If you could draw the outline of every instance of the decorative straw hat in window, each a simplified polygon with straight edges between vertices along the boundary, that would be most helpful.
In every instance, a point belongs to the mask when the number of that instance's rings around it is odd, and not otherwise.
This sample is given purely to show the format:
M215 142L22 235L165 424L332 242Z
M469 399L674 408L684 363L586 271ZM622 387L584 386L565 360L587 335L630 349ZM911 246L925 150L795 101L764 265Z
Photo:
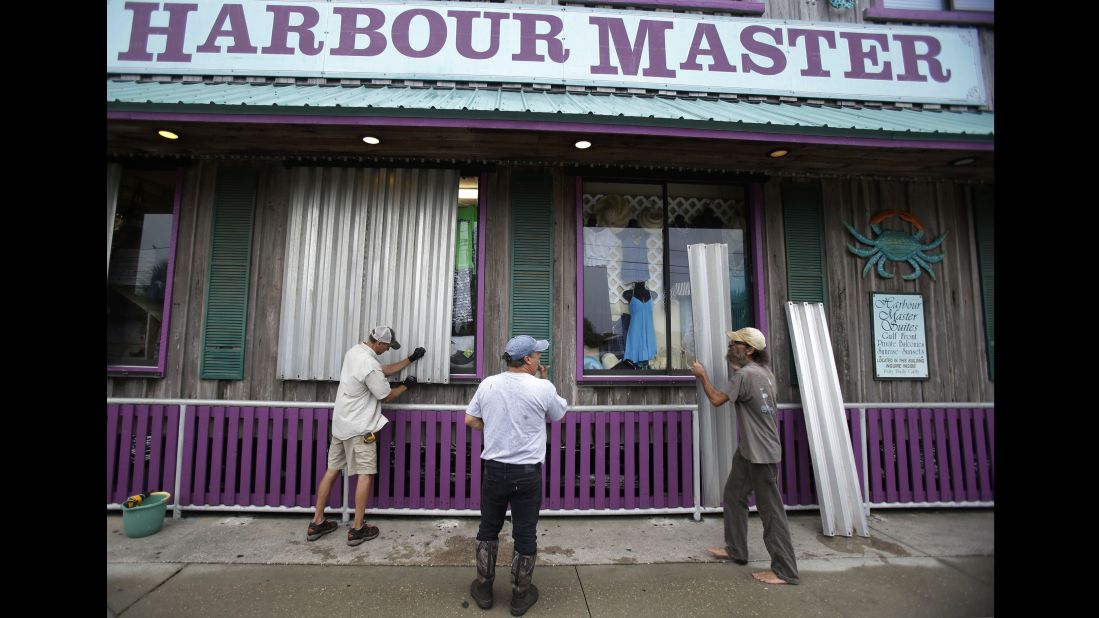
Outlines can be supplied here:
M652 229L660 229L663 224L663 216L660 208L656 207L650 207L639 213L638 222L641 227Z
M630 218L630 207L624 198L620 195L606 195L597 202L595 206L595 212L597 216L597 221L600 226L607 227L621 228L626 226Z

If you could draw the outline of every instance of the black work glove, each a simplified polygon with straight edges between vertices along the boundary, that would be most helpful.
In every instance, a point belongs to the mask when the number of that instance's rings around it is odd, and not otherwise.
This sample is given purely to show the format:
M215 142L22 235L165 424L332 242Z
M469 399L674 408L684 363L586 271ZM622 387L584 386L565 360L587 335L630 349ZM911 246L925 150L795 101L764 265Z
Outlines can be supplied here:
M417 347L414 351L408 358L410 362L414 362L418 360L424 356L426 352L425 348L421 347Z
M416 376L408 376L402 383L407 389L411 389L417 382Z

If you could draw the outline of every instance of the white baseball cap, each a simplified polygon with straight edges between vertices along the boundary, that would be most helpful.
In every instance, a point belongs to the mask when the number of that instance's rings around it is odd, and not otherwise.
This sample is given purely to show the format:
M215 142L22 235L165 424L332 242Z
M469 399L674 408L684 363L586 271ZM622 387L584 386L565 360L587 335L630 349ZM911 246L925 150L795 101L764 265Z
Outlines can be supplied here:
M377 341L390 344L390 348L395 350L400 349L401 345L397 340L392 327L388 326L377 326L370 332L370 336Z

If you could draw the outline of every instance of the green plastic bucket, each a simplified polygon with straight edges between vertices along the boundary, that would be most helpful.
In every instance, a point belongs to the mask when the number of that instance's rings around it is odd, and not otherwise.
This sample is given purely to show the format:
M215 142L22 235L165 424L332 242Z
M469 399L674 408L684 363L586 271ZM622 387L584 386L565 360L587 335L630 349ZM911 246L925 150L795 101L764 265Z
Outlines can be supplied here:
M139 506L129 508L123 507L123 529L127 537L138 538L149 536L159 531L162 526L166 512L168 496L162 494L147 496Z

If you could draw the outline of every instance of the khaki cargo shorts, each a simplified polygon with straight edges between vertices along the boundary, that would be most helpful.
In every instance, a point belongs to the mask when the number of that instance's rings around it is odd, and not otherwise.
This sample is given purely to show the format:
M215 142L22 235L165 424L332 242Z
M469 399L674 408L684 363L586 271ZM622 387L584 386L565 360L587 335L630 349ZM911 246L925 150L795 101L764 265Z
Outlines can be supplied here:
M368 436L359 435L346 440L339 440L333 436L330 445L328 453L328 469L344 469L350 463L348 474L353 475L372 475L377 473L377 441L367 442Z

